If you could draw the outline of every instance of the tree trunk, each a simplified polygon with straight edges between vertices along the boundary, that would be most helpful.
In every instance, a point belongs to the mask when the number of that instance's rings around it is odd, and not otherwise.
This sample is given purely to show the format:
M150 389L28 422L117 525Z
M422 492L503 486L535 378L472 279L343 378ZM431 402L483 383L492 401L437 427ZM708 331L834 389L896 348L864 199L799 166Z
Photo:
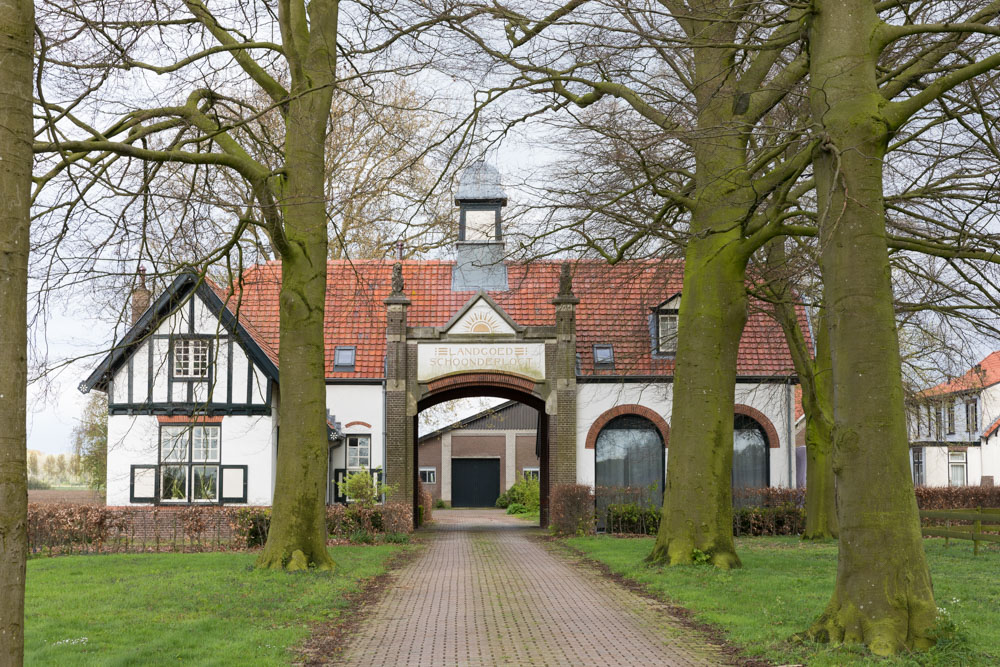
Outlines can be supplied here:
M21 665L23 661L24 602L27 543L26 381L27 375L27 279L32 161L33 30L34 26L33 5L29 0L6 0L0 4L0 57L4 64L0 97L0 666Z
M806 634L818 640L865 643L876 655L889 655L908 648L925 648L933 643L927 635L937 616L930 578L923 550L918 512L908 465L907 433L886 239L882 166L889 135L876 85L876 55L872 39L879 22L870 0L817 0L810 38L811 99L814 122L822 127L824 142L815 157L824 287L830 328L834 393L834 466L840 535L837 579L831 602Z
M742 223L749 216L756 199L749 185L746 127L734 115L734 101L738 99L733 49L716 46L694 48L696 95L699 110L698 127L693 139L696 168L696 203L692 211L691 234L686 250L673 387L670 450L660 529L650 560L673 565L707 561L722 569L740 566L732 534L732 466L736 363L740 339L747 318L746 267L749 256L742 239ZM725 45L736 41L735 22L708 19L699 37L706 44ZM729 3L712 2L703 7L706 16L721 16L730 11Z
M286 179L281 200L286 245L282 250L282 283L279 301L279 364L281 376L276 484L268 539L257 563L258 567L297 569L308 567L331 570L336 567L326 548L326 507L328 445L326 419L324 315L326 292L328 239L324 185L324 148L332 100L336 50L337 2L316 0L309 5L311 35L301 33L301 24L292 17L282 16L282 25L292 71L292 89L285 120Z
M807 451L806 522L803 539L829 539L837 536L838 529L834 491L835 487L832 463L832 439L833 419L829 340L824 309L818 309L813 333L814 352L812 356L800 325L796 305L799 300L786 274L787 258L783 237L771 242L767 254L768 281L765 288L773 303L775 317L782 328L802 391L802 403L806 424L805 442Z
M731 487L736 366L740 338L747 316L747 298L744 277L745 262L733 257L725 235L714 235L690 241L685 258L684 289L680 304L669 461L660 529L650 559L674 565L701 561L704 557L715 566L726 569L740 566L733 539Z
M835 538L840 533L836 510L835 479L833 467L833 391L829 335L824 308L821 308L815 320L814 338L815 354L811 364L812 370L808 388L803 381L803 404L806 422L807 483L805 504L806 522L803 539L816 540Z

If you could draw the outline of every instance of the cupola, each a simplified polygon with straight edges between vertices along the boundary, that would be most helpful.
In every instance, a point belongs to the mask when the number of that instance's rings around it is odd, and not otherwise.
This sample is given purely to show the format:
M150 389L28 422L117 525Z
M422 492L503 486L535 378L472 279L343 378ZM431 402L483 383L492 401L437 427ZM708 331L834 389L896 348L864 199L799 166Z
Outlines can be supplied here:
M502 242L501 208L507 205L507 196L502 187L500 174L496 168L479 159L462 172L454 202L460 207L459 242L475 242L479 243Z
M500 172L482 159L473 163L462 172L454 201L459 207L459 233L452 279L452 291L484 290L489 291L506 291L508 286L501 216L501 209L507 205L507 196L502 187Z

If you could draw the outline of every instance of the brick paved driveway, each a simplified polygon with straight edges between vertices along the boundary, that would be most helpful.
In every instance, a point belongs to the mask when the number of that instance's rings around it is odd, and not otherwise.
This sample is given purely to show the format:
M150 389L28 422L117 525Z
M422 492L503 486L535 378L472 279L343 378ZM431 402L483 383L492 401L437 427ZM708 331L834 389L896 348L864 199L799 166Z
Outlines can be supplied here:
M352 665L580 665L724 665L723 655L692 630L683 627L655 602L632 593L588 567L571 564L531 537L538 529L496 510L436 510L427 548L421 556L396 573L395 582L352 635L343 654L343 661Z

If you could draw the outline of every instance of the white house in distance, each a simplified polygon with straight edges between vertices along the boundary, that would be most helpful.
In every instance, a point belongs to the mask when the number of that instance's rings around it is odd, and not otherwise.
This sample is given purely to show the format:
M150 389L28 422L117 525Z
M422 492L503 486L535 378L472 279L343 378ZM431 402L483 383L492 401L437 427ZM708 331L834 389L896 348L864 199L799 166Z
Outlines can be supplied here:
M961 376L922 391L909 407L911 468L915 485L937 486L994 485L1000 475L1000 351L992 353Z
M278 364L278 299L280 264L268 263L246 269L236 293L189 275L180 276L146 308L140 293L132 327L83 383L80 389L106 391L109 399L108 504L270 504L273 492L281 385ZM456 199L460 206L460 232L454 260L406 260L395 282L392 261L330 261L326 310L326 392L329 417L329 502L340 500L333 482L353 470L386 468L387 421L387 298L404 282L408 330L416 340L496 340L498 345L412 343L414 355L426 348L455 367L433 372L444 385L472 369L529 385L519 369L535 364L545 373L547 344L503 344L524 331L538 339L556 338L554 297L559 293L563 261L517 263L504 261L501 207L507 203L496 170L480 162L464 173ZM672 260L607 264L600 260L570 261L575 308L575 478L578 483L605 486L643 486L662 494L667 463L678 306L683 296L683 263ZM796 380L781 328L754 301L740 347L735 401L734 486L789 486L795 483L794 429ZM524 360L525 349L542 358Z

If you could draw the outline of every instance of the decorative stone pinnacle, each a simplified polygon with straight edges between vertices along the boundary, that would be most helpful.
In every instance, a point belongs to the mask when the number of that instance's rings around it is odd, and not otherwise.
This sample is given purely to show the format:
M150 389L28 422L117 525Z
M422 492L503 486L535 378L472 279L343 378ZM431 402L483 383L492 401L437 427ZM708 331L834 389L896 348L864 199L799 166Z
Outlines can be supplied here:
M393 265L392 276L392 296L404 296L404 281L402 273L402 266L401 262L397 262Z
M573 297L572 286L572 277L569 263L562 263L559 282L559 297Z
M575 305L579 303L579 299L573 294L571 268L568 262L561 265L559 284L559 291L553 303L557 305Z

